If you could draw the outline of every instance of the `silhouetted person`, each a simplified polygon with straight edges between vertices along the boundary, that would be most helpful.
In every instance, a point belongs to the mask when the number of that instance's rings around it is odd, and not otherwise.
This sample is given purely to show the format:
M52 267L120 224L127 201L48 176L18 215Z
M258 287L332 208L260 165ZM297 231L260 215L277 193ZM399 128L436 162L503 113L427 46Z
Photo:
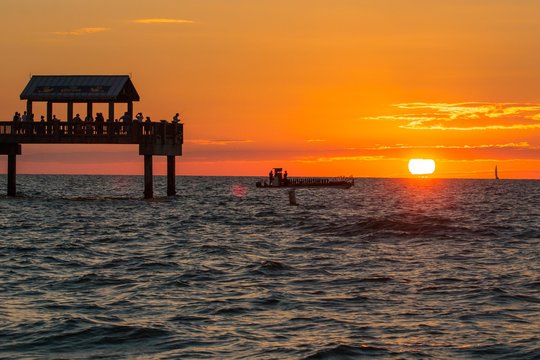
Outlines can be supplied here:
M125 112L123 116L121 116L119 120L122 122L124 130L126 133L129 132L130 128L131 128L132 120L128 112Z
M15 113L13 117L13 128L14 132L18 134L20 130L20 126L21 118L20 113L16 112Z
M174 124L178 124L180 122L179 113L177 113L173 116L172 123Z
M271 186L274 178L274 175L273 170L270 170L269 175L269 183Z
M91 115L87 115L85 119L86 134L91 135L93 134L93 119Z
M151 134L152 122L149 116L147 116L145 121L144 124L144 131L145 135L149 135Z
M98 113L97 112L95 121L96 125L96 131L98 135L102 135L103 133L103 127L104 121L105 121L102 113Z
M75 134L80 134L82 130L82 120L79 114L77 113L75 117L73 118L73 122L75 130Z

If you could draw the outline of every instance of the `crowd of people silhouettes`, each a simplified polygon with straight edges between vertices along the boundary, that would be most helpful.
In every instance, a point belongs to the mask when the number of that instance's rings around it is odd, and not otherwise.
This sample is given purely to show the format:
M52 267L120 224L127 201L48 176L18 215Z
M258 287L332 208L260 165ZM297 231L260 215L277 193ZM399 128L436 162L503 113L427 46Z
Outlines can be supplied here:
M68 118L66 122L63 122L54 115L47 119L42 115L39 122L34 122L34 114L28 114L25 110L23 113L15 112L13 118L13 129L16 134L35 135L52 135L57 133L71 135L130 135L135 131L143 135L152 135L153 122L149 116L144 117L142 112L137 113L133 119L129 112L125 112L119 119L106 119L101 112L96 113L95 119L90 113L83 120L78 112L72 119ZM179 112L172 117L171 123L176 125L181 123ZM161 120L160 125L168 122L165 120ZM181 133L181 128L177 128L177 133Z

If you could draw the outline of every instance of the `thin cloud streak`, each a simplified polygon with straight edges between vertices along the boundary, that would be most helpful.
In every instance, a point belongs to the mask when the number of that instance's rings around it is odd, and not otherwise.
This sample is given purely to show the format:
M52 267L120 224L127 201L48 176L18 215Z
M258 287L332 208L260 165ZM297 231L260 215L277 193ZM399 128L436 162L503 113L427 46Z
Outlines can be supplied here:
M420 125L415 123L402 126L399 126L400 128L416 130L438 130L449 131L447 130L456 131L471 131L494 130L521 130L538 129L540 128L540 124L526 124L504 125L494 125L482 126L460 127L455 126L453 127L441 125L426 126Z
M386 156L378 155L380 156L342 156L320 157L312 159L299 159L296 161L303 163L317 163L326 162L347 161L369 161L392 160L397 160L393 158L384 157Z
M195 21L182 19L159 18L158 18L146 18L142 19L137 19L133 20L134 23L143 24L190 24L195 23Z
M494 144L468 145L429 145L419 146L411 145L399 144L388 146L383 145L369 148L365 148L362 150L384 150L407 149L500 149L504 148L517 149L539 149L539 147L532 146L527 142L520 142L518 143Z
M53 34L61 36L78 36L92 34L104 32L112 30L110 28L102 27L84 27L86 28L82 28L70 31L62 32L54 32Z
M540 128L540 104L496 103L467 102L461 103L429 103L418 102L414 103L408 103L394 104L395 108L414 111L404 114L386 115L366 117L363 119L370 120L394 121L405 122L407 124L399 125L399 128L415 130L436 130L467 131L498 130L527 130Z
M253 143L255 141L251 140L221 140L201 139L196 139L192 140L188 140L184 142L199 145L214 145L223 146L237 144Z

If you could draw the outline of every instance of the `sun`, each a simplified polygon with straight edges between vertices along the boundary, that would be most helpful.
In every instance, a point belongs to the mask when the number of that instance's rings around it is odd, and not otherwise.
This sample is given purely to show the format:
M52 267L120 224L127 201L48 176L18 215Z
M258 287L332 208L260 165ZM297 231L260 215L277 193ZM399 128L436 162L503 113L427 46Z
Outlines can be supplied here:
M435 170L436 166L435 165L435 161L432 159L410 159L408 164L408 168L409 170L412 175L425 175L432 174Z

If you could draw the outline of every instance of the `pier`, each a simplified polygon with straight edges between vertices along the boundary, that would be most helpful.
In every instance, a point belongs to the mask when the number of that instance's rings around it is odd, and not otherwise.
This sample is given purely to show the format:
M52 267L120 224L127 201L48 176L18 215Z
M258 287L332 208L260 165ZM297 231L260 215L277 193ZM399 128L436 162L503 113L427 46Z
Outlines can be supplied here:
M153 122L146 120L133 119L133 102L140 100L139 96L129 76L125 75L100 75L90 76L79 75L75 76L33 76L19 97L27 102L26 111L21 121L0 121L0 155L8 155L7 174L7 196L16 196L16 165L17 155L22 155L22 144L139 144L139 155L144 156L144 198L153 198L153 156L167 156L167 196L176 195L175 178L175 156L182 156L183 132L183 124L163 121ZM47 112L42 122L33 118L33 102L47 102ZM56 119L53 112L54 105L60 103L67 105L67 117L64 121ZM108 103L108 117L94 117L93 108L94 103ZM83 117L73 116L73 107L75 103L86 103L86 112ZM127 110L119 119L115 117L115 105L119 103L127 104Z

